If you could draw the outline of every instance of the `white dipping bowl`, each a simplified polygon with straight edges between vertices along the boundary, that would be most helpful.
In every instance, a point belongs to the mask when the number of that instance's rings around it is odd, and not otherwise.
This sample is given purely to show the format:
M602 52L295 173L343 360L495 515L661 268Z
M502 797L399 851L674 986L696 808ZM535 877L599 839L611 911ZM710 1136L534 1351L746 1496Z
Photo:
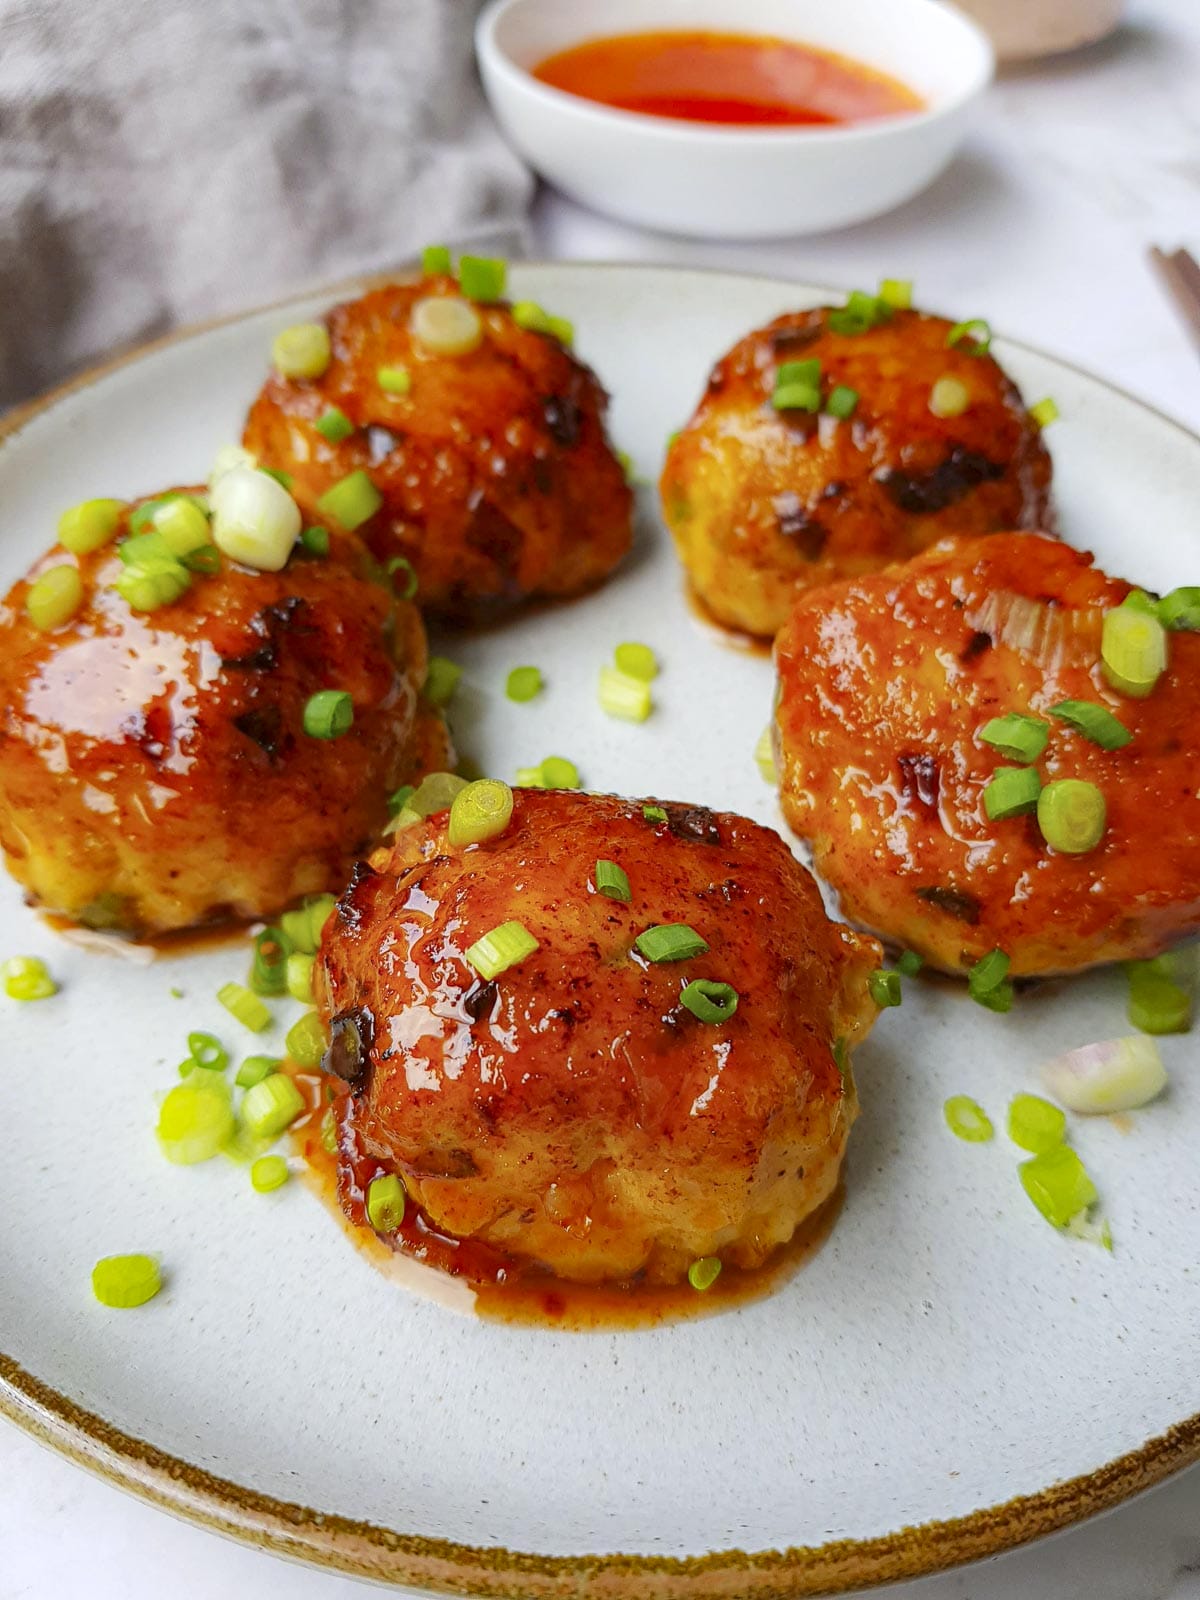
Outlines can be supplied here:
M924 188L943 170L959 145L995 67L991 44L980 28L941 0L569 0L494 0L478 20L476 49L487 95L506 138L537 172L572 198L603 213L649 228L696 237L752 239L814 233L861 221L897 206ZM827 49L893 76L921 97L925 110L840 127L731 128L614 110L540 83L531 72L545 57L594 37L664 29L725 31L779 37Z

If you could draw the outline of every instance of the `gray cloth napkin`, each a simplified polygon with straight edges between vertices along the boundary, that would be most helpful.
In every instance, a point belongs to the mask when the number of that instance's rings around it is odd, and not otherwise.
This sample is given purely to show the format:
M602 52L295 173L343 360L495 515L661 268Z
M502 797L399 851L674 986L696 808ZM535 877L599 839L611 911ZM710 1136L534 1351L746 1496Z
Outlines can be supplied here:
M291 290L401 263L425 242L477 241L508 249L519 242L533 184L493 127L475 78L471 42L476 0L0 0L0 408L37 391L119 345L153 336L170 326L261 302Z

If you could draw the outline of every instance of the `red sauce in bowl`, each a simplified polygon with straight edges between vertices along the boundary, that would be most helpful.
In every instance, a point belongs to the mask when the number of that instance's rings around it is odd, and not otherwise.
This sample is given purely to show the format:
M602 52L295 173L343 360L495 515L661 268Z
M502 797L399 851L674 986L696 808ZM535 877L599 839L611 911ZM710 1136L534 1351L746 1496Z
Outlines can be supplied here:
M901 82L844 56L793 41L770 37L706 31L657 31L593 39L547 57L533 69L533 76L547 85L615 109L671 119L734 126L832 126L920 111L924 102Z

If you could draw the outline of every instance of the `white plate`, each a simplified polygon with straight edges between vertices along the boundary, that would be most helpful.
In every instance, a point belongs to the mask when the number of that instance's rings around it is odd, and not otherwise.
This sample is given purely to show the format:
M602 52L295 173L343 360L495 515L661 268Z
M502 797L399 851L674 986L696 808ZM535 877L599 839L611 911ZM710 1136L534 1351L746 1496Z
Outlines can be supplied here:
M139 966L69 946L42 924L7 880L0 889L0 951L43 953L64 986L54 1002L22 1007L0 1000L7 1133L0 1168L0 1405L26 1425L125 1483L218 1527L357 1572L491 1593L800 1593L924 1571L1006 1546L1119 1499L1200 1453L1198 1146L1200 1107L1193 1038L1164 1041L1173 1089L1123 1132L1107 1120L1076 1124L1073 1137L1101 1187L1116 1255L1057 1236L1024 1200L1007 1140L968 1147L945 1132L940 1105L953 1092L974 1094L996 1117L1050 1051L1127 1030L1117 973L1047 987L998 1018L949 988L912 985L902 1010L885 1013L858 1062L863 1114L851 1140L845 1209L824 1249L773 1297L718 1316L647 1331L567 1335L477 1321L408 1295L371 1268L301 1185L262 1198L225 1162L180 1171L161 1161L152 1134L156 1095L171 1084L189 1028L235 1034L213 993L245 960L231 948ZM636 552L616 579L595 596L447 645L467 671L454 719L464 748L497 775L553 752L574 757L591 787L690 799L778 823L751 753L772 701L769 663L727 647L692 616L647 490ZM61 396L20 428L0 450L0 557L5 585L48 542L61 507L90 494L132 494L200 476L217 446L236 436L275 330L325 304L317 297L176 340ZM689 414L711 361L739 334L774 314L824 297L791 284L687 271L562 265L515 268L513 289L575 319L581 348L612 390L614 437L653 478L667 433ZM1197 579L1198 440L1095 379L1013 344L998 349L1031 400L1052 392L1064 415L1051 436L1064 532L1115 570L1159 587ZM640 728L605 720L595 700L596 675L616 641L646 639L665 661L654 717ZM114 1314L92 1301L88 1273L98 1255L156 1251L170 1276L165 1292L141 1312ZM530 706L503 699L505 671L538 662L550 687Z

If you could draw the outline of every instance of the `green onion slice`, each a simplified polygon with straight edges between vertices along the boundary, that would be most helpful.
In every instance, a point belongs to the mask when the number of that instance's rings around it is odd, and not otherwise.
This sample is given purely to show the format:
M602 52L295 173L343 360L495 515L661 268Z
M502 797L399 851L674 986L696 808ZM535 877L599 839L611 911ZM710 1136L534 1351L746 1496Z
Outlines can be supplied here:
M423 249L421 259L423 272L427 275L451 275L453 270L450 250L445 245L429 245Z
M972 999L988 1009L1002 1013L1011 1010L1014 998L1013 988L1007 977L1011 960L1002 950L994 949L975 963L968 973L968 990Z
M77 568L72 565L62 564L47 569L29 586L25 601L25 610L34 627L43 632L53 631L71 620L83 606L85 595L83 580Z
M371 1226L377 1233L393 1233L403 1222L406 1204L406 1192L402 1180L396 1174L386 1174L372 1179L368 1186L366 1201L367 1216Z
M517 703L527 703L536 697L542 690L544 683L541 671L535 666L527 665L513 668L507 675L505 691L507 698Z
M707 952L710 946L696 931L686 924L662 924L651 926L636 937L635 946L645 959L653 963L671 962L690 959Z
M156 1296L161 1291L162 1281L159 1266L152 1256L142 1254L124 1254L102 1258L95 1263L91 1276L93 1294L98 1302L110 1308L129 1309L141 1306Z
M893 309L910 309L912 304L913 280L885 279L880 281L878 298Z
M868 974L868 990L875 1004L882 1008L898 1007L902 1002L902 990L899 972L877 969Z
M301 1016L288 1032L285 1041L287 1056L300 1068L307 1070L317 1067L323 1058L327 1042L325 1028L318 1013L314 1009Z
M618 644L614 652L614 662L617 670L627 676L647 682L651 682L658 676L659 666L654 651L648 646L642 643L629 641Z
M1098 1193L1080 1158L1070 1146L1064 1144L1035 1155L1018 1167L1020 1180L1027 1195L1043 1216L1056 1227L1062 1229L1090 1208L1098 1199Z
M455 795L451 803L448 830L449 843L455 849L486 842L503 834L511 822L514 804L513 790L504 782L494 779L481 779L468 784Z
M309 554L315 557L322 558L328 556L330 548L330 536L327 529L318 525L304 527L300 536L301 547Z
M1040 775L1031 767L1000 767L983 791L983 801L986 814L990 821L1004 820L1032 812L1038 808L1042 785Z
M839 384L833 387L825 402L825 412L841 420L847 420L855 413L859 400L859 393L851 387Z
M551 789L578 790L581 786L581 777L578 769L574 762L561 756L551 755L543 759L540 769L544 787Z
M771 397L771 403L776 411L799 410L810 413L819 412L821 401L820 391L814 384L790 383L777 387Z
M922 956L911 950L904 950L898 957L895 964L896 970L906 977L916 976L921 970L924 964Z
M1167 1086L1168 1078L1159 1047L1153 1038L1135 1036L1095 1042L1063 1053L1043 1065L1041 1076L1045 1085L1067 1108L1083 1114L1101 1115L1139 1108L1158 1096Z
M668 812L660 806L648 804L643 806L643 816L645 820L655 825L666 823L668 819Z
M1119 691L1134 698L1144 698L1150 694L1167 665L1167 646L1166 631L1156 615L1149 614L1128 602L1107 612L1103 618L1101 654L1103 669L1110 684Z
M1131 1024L1146 1034L1159 1035L1189 1032L1192 1026L1193 1006L1191 994L1163 971L1157 962L1132 962L1127 964L1128 994L1127 1013Z
M355 530L378 512L383 503L383 497L364 469L357 469L333 484L317 501L317 506L322 515L332 520L347 531Z
M970 392L965 383L953 375L941 375L932 385L928 401L928 407L931 413L940 419L953 419L965 413L970 406Z
M1200 631L1200 586L1186 586L1173 589L1159 601L1157 609L1158 617L1164 628L1173 631Z
M993 1123L975 1100L965 1095L949 1097L944 1103L943 1112L947 1126L955 1136L968 1142L988 1142L994 1137Z
M617 863L604 859L599 859L596 863L594 874L594 883L597 892L611 899L628 903L631 899L631 887L627 874Z
M161 1150L167 1160L180 1165L198 1164L216 1156L234 1133L235 1121L227 1081L220 1074L196 1071L167 1093L160 1107L156 1133Z
M408 806L422 818L432 816L449 809L458 793L467 787L468 781L457 774L437 772L426 775L410 798Z
M721 1273L722 1263L719 1257L705 1257L693 1261L687 1271L688 1282L695 1291L703 1293L711 1288Z
M407 368L401 365L385 365L378 368L376 374L376 380L380 389L384 392L396 396L404 396L410 393L412 386L411 374Z
M286 328L272 342L272 359L277 371L285 378L312 380L323 375L331 362L331 344L327 327L318 323L305 323Z
M120 500L100 498L82 502L70 508L60 516L57 528L59 542L70 552L77 555L89 553L106 545L114 538L126 504Z
M1058 419L1060 415L1059 408L1052 397L1046 396L1030 406L1028 414L1031 419L1039 429L1043 429Z
M6 959L0 967L0 974L7 997L16 1001L27 1002L49 998L58 992L58 985L51 976L44 961L39 957L19 956Z
M259 1083L272 1074L281 1070L283 1063L282 1059L263 1055L254 1055L247 1057L240 1065L233 1080L239 1088L248 1089Z
M289 1179L289 1169L285 1158L277 1154L261 1156L253 1162L250 1169L250 1179L252 1187L256 1193L269 1193L283 1186Z
M1086 853L1096 847L1104 836L1106 825L1106 804L1102 793L1093 783L1074 779L1065 779L1049 783L1042 790L1037 801L1038 824L1044 839L1057 852L1072 854Z
M519 921L513 920L496 927L484 935L466 950L464 957L487 982L502 972L523 961L539 948L539 942Z
M1008 1133L1012 1142L1028 1152L1042 1153L1063 1144L1066 1139L1066 1117L1061 1109L1039 1096L1028 1093L1018 1093L1010 1102L1008 1113Z
M217 993L217 999L235 1018L252 1032L263 1032L272 1022L271 1012L260 997L241 984L230 982L222 986Z
M305 704L302 721L305 733L314 738L332 740L344 736L352 727L354 719L354 710L352 698L348 692L335 690L322 690L312 695Z
M312 1005L315 999L313 988L314 955L299 951L294 951L286 957L286 987L288 995L304 1004Z
M403 600L412 600L418 592L418 578L412 563L404 556L393 556L387 562L384 569L392 583L394 593Z
M821 375L821 361L816 358L783 362L778 366L775 376L775 388L779 388L794 384L812 387L818 386Z
M650 714L652 707L652 699L648 683L639 677L632 676L614 667L601 668L599 686L599 702L605 713L617 719L635 722L644 722Z
M451 702L462 676L462 668L445 657L431 656L428 661L427 674L423 689L425 697L436 707L443 708Z
M254 953L249 981L250 988L259 996L277 996L286 992L286 961L294 945L281 926L270 926L263 930L254 939Z
M292 1078L285 1073L277 1072L266 1077L246 1091L241 1102L241 1119L252 1136L262 1139L273 1139L289 1127L306 1108L303 1096Z
M335 406L330 406L314 422L314 428L323 438L332 443L341 442L355 432L355 425L345 413Z
M494 303L503 297L506 281L507 263L501 258L488 258L465 255L459 259L458 280L463 293L471 300L482 303Z
M965 354L978 357L985 355L990 348L992 333L988 322L980 317L955 324L948 332L946 338L946 347L951 348L962 347Z
M740 998L737 989L725 982L702 979L695 979L684 985L680 993L680 1003L701 1022L715 1024L728 1020L737 1010Z
M1036 761L1044 751L1049 735L1049 727L1042 719L1019 713L1009 713L1003 716L991 719L979 729L978 738L993 748L1006 759L1027 764Z
M1065 700L1049 708L1049 714L1081 734L1093 743L1106 750L1116 750L1130 743L1133 736L1125 724L1104 706L1091 702L1075 700Z
M209 1032L195 1031L188 1034L187 1043L190 1056L196 1067L217 1072L223 1072L229 1064L229 1055L216 1037Z

